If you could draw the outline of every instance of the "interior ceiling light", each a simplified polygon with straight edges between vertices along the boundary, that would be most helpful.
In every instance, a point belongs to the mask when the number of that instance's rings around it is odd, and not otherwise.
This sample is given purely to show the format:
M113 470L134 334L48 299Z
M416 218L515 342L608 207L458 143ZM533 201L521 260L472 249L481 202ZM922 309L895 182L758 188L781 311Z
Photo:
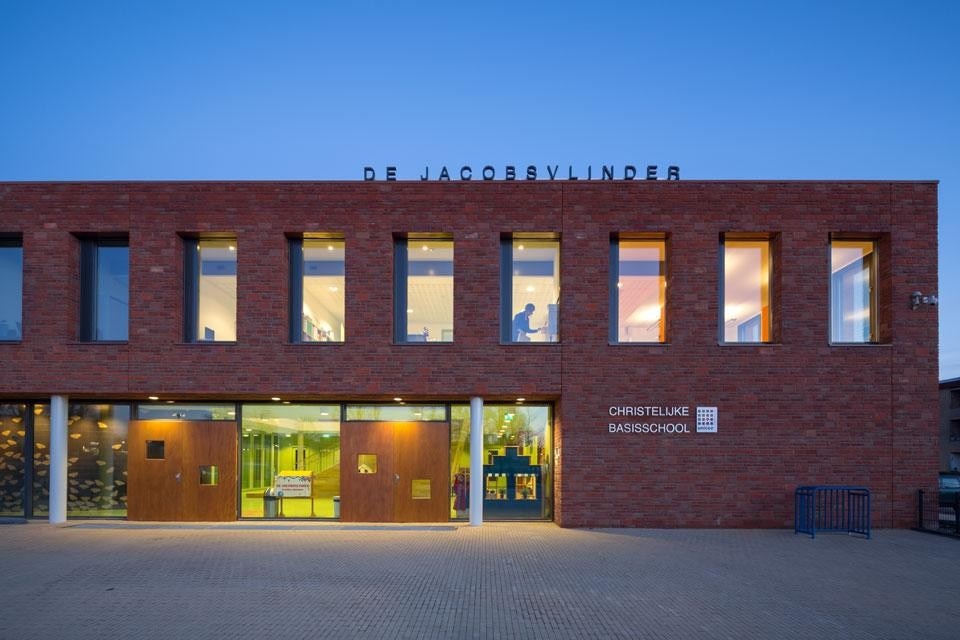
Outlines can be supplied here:
M278 402L282 399L279 397L271 397L271 400L275 402Z
M393 400L397 402L402 402L402 398L400 397L394 397Z
M167 400L166 403L169 404L174 404L174 401L172 400Z
M428 251L429 249L428 245L424 244L423 246L422 244L422 250L424 251Z
M517 246L519 251L523 251L525 247L523 246L525 245L521 244Z
M236 250L234 245L229 245L228 249L231 251L235 251Z
M328 251L332 251L334 250L334 246L332 245L328 245L327 247Z
M520 397L518 399L517 397L517 402L524 402L526 398Z
M338 291L338 287L336 286L330 286L329 289L332 292L336 292Z
M160 399L159 398L158 396L149 396L148 399L152 401L156 401Z

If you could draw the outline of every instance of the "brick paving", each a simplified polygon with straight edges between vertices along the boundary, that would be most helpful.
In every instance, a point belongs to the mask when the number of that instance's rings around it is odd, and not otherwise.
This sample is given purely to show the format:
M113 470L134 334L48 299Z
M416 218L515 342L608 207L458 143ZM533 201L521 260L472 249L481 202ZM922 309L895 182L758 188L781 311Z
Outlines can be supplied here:
M960 541L908 531L881 530L871 540L841 535L821 535L815 540L780 530L569 530L546 523L492 523L481 527L348 526L305 523L234 523L222 525L138 526L131 523L74 523L61 527L35 523L0 526L0 638L814 638L960 638Z

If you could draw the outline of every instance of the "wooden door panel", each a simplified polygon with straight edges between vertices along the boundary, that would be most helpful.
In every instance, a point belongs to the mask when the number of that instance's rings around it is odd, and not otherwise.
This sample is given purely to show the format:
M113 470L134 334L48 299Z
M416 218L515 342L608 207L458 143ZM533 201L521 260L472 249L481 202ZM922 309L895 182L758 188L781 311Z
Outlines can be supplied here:
M395 522L440 522L449 520L450 499L449 478L449 425L444 422L410 422L406 423L394 423L398 481L396 495ZM419 498L414 495L413 484L416 480L420 482ZM429 485L429 499L425 498L421 489Z
M184 456L183 487L183 521L236 521L237 463L237 428L235 422L204 421L182 423L186 448ZM217 467L217 485L201 485L200 466Z
M175 421L130 421L128 435L128 496L127 503L129 520L144 521L178 521L183 519L182 502L182 475L178 478L183 469L182 448L183 435L180 422ZM147 459L147 441L163 441L164 459Z
M392 423L374 422L352 422L341 425L341 520L348 522L391 522L394 516L395 461L393 427ZM360 473L357 457L362 454L372 454L377 456L375 473Z

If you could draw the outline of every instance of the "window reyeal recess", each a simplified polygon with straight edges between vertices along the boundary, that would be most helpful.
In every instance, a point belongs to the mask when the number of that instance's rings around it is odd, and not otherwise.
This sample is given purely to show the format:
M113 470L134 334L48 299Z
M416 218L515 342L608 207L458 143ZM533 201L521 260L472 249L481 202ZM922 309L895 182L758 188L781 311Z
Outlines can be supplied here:
M399 343L452 342L454 329L453 320L453 268L454 245L451 236L428 235L410 235L395 239L395 341Z
M0 235L0 341L13 341L22 339L22 296L23 274L23 259L22 238L18 236L6 236Z
M513 343L524 342L559 342L559 306L560 284L559 258L560 246L559 239L549 234L529 235L512 234L504 236L501 241L501 341Z
M722 314L721 341L727 343L757 343L770 342L772 338L771 285L772 274L771 243L768 238L749 238L726 235L722 239Z
M127 237L111 237L107 238L81 238L81 315L80 336L82 341L124 341L128 340L129 314L129 250Z
M624 343L636 342L645 343L659 343L665 341L666 254L666 239L662 237L628 237L614 235L611 239L611 254L610 341Z
M185 250L185 341L190 342L236 342L237 282L237 244L235 239L188 239L184 240Z
M831 238L830 316L831 343L869 343L878 342L877 325L877 241L872 239L843 239Z
M291 317L290 342L343 342L345 338L345 245L343 237L331 236L290 238L290 266L291 280L290 285Z

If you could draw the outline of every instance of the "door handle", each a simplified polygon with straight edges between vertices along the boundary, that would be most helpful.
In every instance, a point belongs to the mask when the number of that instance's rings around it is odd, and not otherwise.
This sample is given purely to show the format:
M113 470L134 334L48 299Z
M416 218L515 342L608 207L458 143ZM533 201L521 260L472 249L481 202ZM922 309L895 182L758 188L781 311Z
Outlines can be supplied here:
M399 474L395 474L395 482L398 483L399 483L400 479L400 475Z
M175 474L175 478L178 483L181 482L182 474L183 473L179 472Z

